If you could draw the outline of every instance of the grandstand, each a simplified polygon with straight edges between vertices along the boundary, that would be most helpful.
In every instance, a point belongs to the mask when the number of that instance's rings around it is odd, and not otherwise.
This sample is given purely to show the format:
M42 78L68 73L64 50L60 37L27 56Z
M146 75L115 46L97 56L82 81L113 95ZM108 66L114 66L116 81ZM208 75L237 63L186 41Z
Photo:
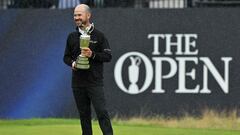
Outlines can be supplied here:
M0 9L19 8L40 8L61 9L72 8L75 6L80 3L88 4L89 6L97 8L111 8L115 7L126 8L184 8L215 7L239 7L240 5L240 0L0 0Z

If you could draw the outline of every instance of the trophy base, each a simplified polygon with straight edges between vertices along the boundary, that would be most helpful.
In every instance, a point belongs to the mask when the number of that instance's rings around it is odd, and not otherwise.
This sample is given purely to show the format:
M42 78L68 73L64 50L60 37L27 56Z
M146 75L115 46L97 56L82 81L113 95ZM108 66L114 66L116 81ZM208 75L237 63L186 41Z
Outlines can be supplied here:
M79 69L89 69L90 68L89 61L87 57L79 56L76 61L76 68Z
M78 59L78 61L88 61L88 58L86 57L80 56L76 59Z
M88 65L89 63L89 61L87 60L81 60L76 62L78 63L76 64L84 65Z
M76 63L76 68L79 69L89 69L90 67L90 65L77 64Z

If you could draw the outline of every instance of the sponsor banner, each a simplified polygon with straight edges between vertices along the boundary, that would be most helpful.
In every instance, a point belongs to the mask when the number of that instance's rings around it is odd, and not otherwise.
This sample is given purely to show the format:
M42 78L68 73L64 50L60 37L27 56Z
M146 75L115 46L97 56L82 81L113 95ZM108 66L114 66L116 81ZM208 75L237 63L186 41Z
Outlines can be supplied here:
M178 116L186 113L197 115L206 108L215 109L219 111L237 109L240 104L240 85L239 81L240 63L239 59L240 55L240 48L239 44L240 38L240 11L237 9L207 9L176 9L166 10L156 9L152 10L148 9L93 9L92 21L96 27L103 32L108 39L112 50L113 58L111 62L105 64L104 78L105 86L105 95L107 102L107 106L111 116L116 116L124 117L142 115L142 116L163 115L173 115ZM73 19L72 10L40 10L5 10L0 13L0 41L1 45L0 56L0 75L2 78L0 82L0 118L21 118L44 117L79 117L71 90L71 68L66 66L62 59L65 47L67 34L75 30Z
M101 11L95 14L97 23L109 39L113 54L113 59L112 63L106 65L106 76L105 76L108 104L111 111L119 115L127 116L138 115L180 115L187 113L198 115L206 108L215 109L220 111L238 108L239 104L238 98L240 94L238 80L239 80L238 67L240 66L238 58L240 49L239 44L240 34L238 21L240 20L238 16L239 11L234 9L187 9L185 10L117 10L106 12ZM111 19L114 14L118 14L118 17ZM99 14L104 14L105 19L101 18Z

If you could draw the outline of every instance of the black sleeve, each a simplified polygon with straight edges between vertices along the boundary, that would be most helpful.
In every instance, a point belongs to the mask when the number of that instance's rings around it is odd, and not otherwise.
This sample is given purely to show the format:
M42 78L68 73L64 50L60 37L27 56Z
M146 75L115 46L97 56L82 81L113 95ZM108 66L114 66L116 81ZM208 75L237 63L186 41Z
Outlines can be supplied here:
M111 50L107 39L106 39L104 35L101 36L100 44L101 48L101 52L93 52L92 58L94 61L103 62L110 62L112 58Z
M71 35L70 33L67 39L66 46L63 59L64 63L68 65L68 66L72 66L73 59L73 55L71 53Z

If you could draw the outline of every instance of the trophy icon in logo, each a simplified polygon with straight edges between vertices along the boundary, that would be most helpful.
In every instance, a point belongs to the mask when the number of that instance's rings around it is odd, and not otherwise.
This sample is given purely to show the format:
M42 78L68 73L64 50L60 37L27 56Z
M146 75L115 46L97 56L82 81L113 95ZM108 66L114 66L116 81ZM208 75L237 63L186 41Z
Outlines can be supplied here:
M131 62L131 64L128 68L128 70L129 80L131 84L129 85L129 89L128 89L130 93L137 93L139 92L139 88L137 84L136 84L138 80L139 76L139 66L141 63L141 58L139 57L135 57L135 59L132 55L130 58Z

